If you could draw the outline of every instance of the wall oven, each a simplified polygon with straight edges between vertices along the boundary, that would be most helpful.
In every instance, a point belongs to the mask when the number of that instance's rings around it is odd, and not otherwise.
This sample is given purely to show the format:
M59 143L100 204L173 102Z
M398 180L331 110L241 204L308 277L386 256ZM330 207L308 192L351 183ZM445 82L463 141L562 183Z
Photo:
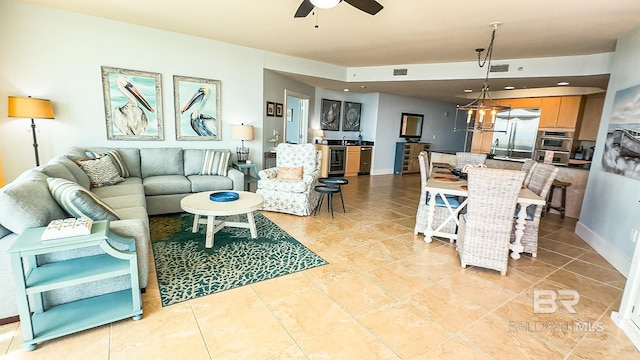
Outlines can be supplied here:
M551 164L564 166L568 165L570 157L570 152L562 152L543 150L537 150L534 156L534 160L541 162L545 162L545 157L549 151Z
M561 151L570 152L572 144L573 138L573 132L565 131L539 131L538 134L536 144L536 149L541 150Z
M343 176L345 172L346 154L346 146L329 146L329 157L328 176Z

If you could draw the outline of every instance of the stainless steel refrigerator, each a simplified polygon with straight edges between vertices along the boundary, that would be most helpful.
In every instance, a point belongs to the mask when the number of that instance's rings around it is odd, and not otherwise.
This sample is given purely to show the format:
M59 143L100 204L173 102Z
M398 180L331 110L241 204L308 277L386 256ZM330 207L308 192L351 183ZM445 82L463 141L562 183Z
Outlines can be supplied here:
M540 109L524 109L518 108L507 111L503 111L497 114L494 129L497 130L493 134L491 153L498 159L531 159L533 156L540 117Z

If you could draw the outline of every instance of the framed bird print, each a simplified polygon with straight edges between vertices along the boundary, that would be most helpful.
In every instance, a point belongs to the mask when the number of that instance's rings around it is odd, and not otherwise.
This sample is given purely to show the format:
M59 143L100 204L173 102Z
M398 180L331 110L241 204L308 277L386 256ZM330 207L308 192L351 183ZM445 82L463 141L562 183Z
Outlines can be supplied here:
M214 80L173 75L174 93L174 102L176 125L176 140L222 140L221 109L221 81Z
M139 71L103 66L101 67L107 134L107 140L164 140L162 99L161 88L161 75L157 73Z
M341 101L325 99L322 99L321 106L321 130L335 131L339 130L340 123Z

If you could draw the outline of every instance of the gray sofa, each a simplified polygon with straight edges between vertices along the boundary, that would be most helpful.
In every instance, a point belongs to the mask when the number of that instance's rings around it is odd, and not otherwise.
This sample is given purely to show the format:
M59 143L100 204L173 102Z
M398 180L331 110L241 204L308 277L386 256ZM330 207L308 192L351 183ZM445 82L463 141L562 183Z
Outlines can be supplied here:
M135 239L138 259L140 287L145 288L148 282L150 250L149 215L182 212L179 200L192 193L217 190L244 190L244 173L229 167L226 175L199 175L203 165L205 151L201 149L157 148L116 148L127 174L123 181L113 185L90 189L90 180L86 173L76 164L76 160L88 157L88 152L103 153L114 149L106 148L82 148L74 147L43 165L26 171L13 181L0 189L0 284L3 294L0 298L0 320L15 317L17 312L15 288L8 249L24 229L46 225L53 219L71 217L52 196L47 183L47 178L59 178L71 181L88 190L115 212L119 219L110 221L110 229L119 235ZM124 289L130 287L129 279L125 276L95 283L90 286L78 286L44 293L45 307ZM102 251L98 248L86 248L37 257L40 264L83 256L89 256ZM230 152L225 149L219 151Z

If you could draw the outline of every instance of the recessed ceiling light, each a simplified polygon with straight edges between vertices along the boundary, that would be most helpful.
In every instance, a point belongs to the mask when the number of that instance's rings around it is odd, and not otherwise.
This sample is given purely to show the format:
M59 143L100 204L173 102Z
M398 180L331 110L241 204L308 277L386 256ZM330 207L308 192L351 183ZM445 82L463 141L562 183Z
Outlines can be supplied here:
M345 92L349 92L350 90L346 88L342 90Z
M569 85L569 82L558 82L557 85L560 86L565 86Z
M513 86L505 86L505 88L503 89L508 90L512 90L516 88Z
M367 87L365 85L361 85L360 87L361 89L365 89Z
M464 89L465 94L466 93L470 93L474 91L471 89Z

